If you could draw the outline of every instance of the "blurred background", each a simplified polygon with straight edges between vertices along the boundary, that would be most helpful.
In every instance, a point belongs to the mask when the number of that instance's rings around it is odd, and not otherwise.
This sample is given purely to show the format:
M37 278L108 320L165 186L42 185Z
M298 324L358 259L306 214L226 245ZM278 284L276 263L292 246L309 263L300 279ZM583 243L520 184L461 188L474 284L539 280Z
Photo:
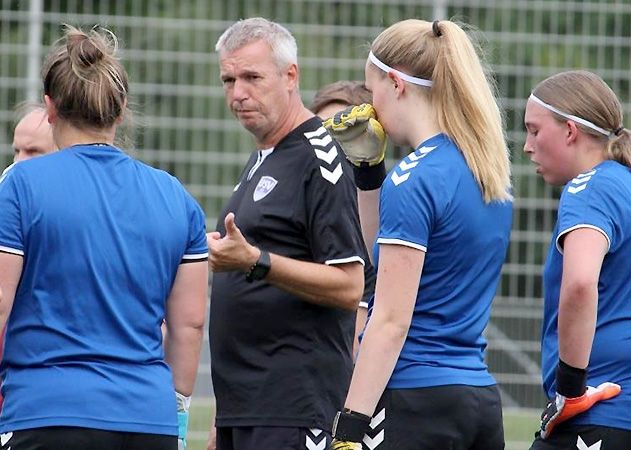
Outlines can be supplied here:
M251 136L240 128L225 106L214 45L221 32L236 20L259 15L281 23L293 33L298 41L302 96L308 105L315 91L324 84L343 79L361 79L369 42L385 27L404 18L451 19L469 23L486 52L506 116L507 136L512 155L515 207L511 244L493 310L492 320L486 332L489 342L487 357L490 368L500 384L505 408L507 449L527 448L537 425L537 415L545 400L540 385L541 270L554 221L559 191L544 185L522 154L524 138L523 112L527 96L537 82L558 71L578 68L592 70L604 78L622 101L627 115L631 110L631 0L347 0L341 1L311 0L0 0L0 170L12 161L13 106L20 101L41 99L40 66L50 44L61 35L61 23L90 27L98 23L112 30L121 39L122 59L130 75L132 106L136 113L135 157L178 176L207 212L209 229L214 229L219 208L231 193L242 167L253 148ZM194 400L190 431L190 449L203 448L213 406L208 346L205 341ZM389 164L410 150L393 148L389 151Z

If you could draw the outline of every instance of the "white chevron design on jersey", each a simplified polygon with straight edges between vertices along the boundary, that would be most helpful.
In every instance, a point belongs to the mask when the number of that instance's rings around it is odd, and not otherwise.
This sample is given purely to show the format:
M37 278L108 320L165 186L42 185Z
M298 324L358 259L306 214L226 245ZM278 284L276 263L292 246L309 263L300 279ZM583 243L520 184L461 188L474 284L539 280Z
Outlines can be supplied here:
M336 184L338 180L339 180L343 173L343 171L341 163L338 163L336 167L333 171L329 171L329 170L321 166L320 165L320 170L323 177L328 181L333 184Z
M568 187L568 192L571 194L575 194L582 191L583 190L587 187L587 184L583 184L581 185L576 187L572 186Z
M322 430L321 429L311 428L309 430L315 437L319 436L322 432Z
M382 423L385 418L385 408L381 408L383 409L371 419L370 426L371 429L375 429L378 425Z
M417 166L418 164L418 162L413 162L407 163L404 158L399 164L399 168L403 171L406 171L411 169Z
M6 433L0 434L0 445L3 446L12 438L13 434L12 432L10 432Z
M398 175L396 171L395 170L392 174L391 179L395 185L396 186L404 182L409 178L410 174L409 172L406 173L400 176Z
M326 444L326 436L323 436L319 443L316 444L310 437L311 436L306 436L306 438L305 445L308 450L325 450Z
M425 155L427 154L436 148L436 146L431 146L433 147L422 147L419 149L417 150L422 154L420 155Z
M334 160L337 157L338 153L337 147L334 144L333 146L329 151L325 151L317 149L314 148L315 153L318 158L326 162L330 165Z
M601 448L602 440L599 441L595 443L588 447L579 435L578 437L576 446L578 450L600 450Z
M423 158L426 155L418 155L414 152L413 152L409 154L408 157L411 161L417 161Z
M316 130L312 132L308 132L304 133L304 136L308 139L317 138L321 136L326 133L326 129L322 126Z
M368 450L373 450L378 446L384 441L385 434L384 430L381 430L374 438L370 438L370 436L366 435L364 435L363 439L363 443L370 449Z
M327 134L326 136L320 139L318 138L313 138L309 139L309 142L314 146L325 147L332 142L332 139L331 135Z

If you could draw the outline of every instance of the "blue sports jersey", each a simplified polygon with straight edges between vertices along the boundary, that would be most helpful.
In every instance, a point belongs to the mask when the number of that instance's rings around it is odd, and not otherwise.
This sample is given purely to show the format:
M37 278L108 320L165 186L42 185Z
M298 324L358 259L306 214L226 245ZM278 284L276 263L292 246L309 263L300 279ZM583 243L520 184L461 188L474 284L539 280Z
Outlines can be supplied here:
M486 343L482 333L489 319L491 304L495 294L508 244L512 220L512 205L510 201L485 203L479 186L456 145L446 135L440 134L425 141L391 170L382 186L380 205L380 227L374 250L376 266L379 258L379 245L396 244L416 248L426 252L424 264L410 328L402 350L388 385L389 388L414 388L455 384L478 386L493 385L495 381L488 371L484 358Z
M72 146L59 152L16 164L0 181L0 251L23 255L23 271L7 326L4 357L0 366L5 400L0 419L0 432L51 426L74 426L107 430L177 435L176 403L171 373L164 360L160 327L165 315L165 304L181 262L206 260L205 216L199 206L174 177L133 159L115 147L104 145Z
M566 185L561 197L558 216L544 270L544 314L542 344L542 366L544 389L550 399L556 394L555 371L558 361L558 329L557 324L563 257L558 238L577 228L593 228L604 234L610 247L602 265L598 286L598 300L596 330L588 368L588 385L596 386L607 381L618 383L622 388L621 394L613 399L599 403L589 410L573 419L573 424L598 425L631 430L631 281L631 193L631 169L613 161L604 161L589 172L579 175Z

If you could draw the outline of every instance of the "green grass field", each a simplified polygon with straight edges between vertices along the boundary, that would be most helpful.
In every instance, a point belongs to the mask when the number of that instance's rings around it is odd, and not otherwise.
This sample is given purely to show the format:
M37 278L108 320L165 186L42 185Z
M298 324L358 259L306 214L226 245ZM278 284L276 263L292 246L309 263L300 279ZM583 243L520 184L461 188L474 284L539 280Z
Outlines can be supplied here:
M538 412L523 412L519 410L504 410L504 421L506 444L506 450L527 450L532 442L534 434L538 426ZM205 450L209 424L214 404L210 402L202 400L197 401L193 398L193 403L191 407L188 438L188 450Z

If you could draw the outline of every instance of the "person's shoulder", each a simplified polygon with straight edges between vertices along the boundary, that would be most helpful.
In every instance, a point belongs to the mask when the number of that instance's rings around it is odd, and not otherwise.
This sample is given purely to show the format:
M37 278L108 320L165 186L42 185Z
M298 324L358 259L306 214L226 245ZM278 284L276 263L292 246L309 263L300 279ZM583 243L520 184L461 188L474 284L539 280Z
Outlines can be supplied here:
M333 185L337 184L339 180L343 178L345 171L350 170L347 166L343 152L336 142L322 124L318 117L314 117L309 119L292 131L291 135L292 139L287 141L285 145L293 147L293 156L301 161L305 166L305 170L314 172L316 176L320 177Z
M605 193L619 190L621 188L631 189L631 170L619 163L614 161L605 161L592 169L579 174L567 183L563 191L563 197L568 197L579 196L590 193L597 192Z

